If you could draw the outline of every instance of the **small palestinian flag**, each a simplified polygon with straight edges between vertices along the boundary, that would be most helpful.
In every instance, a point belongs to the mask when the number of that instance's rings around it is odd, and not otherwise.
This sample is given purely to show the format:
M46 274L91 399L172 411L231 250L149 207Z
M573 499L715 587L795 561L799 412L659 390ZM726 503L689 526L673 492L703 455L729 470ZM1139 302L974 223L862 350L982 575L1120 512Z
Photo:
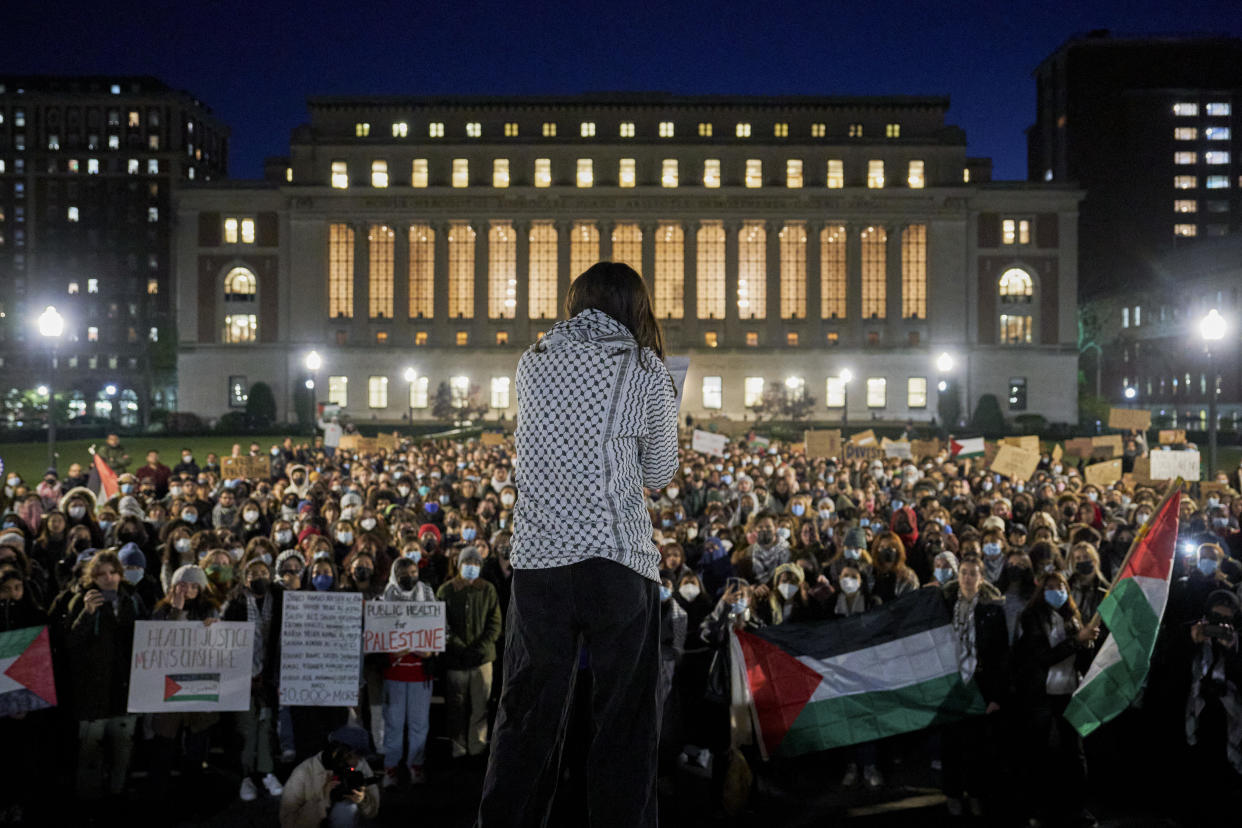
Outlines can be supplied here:
M0 716L10 716L55 706L57 702L47 626L22 628L0 634Z
M783 624L735 634L744 660L748 685L762 746L768 754L792 756L870 741L983 713L986 707L976 687L961 680L950 611L939 589L921 589L867 613L831 621Z
M220 673L199 673L197 674L188 674L166 675L164 686L164 701L172 703L183 702L219 702L220 686Z
M982 457L985 453L985 446L983 437L971 437L973 438L950 439L950 457L954 458L961 457L965 458L970 457Z

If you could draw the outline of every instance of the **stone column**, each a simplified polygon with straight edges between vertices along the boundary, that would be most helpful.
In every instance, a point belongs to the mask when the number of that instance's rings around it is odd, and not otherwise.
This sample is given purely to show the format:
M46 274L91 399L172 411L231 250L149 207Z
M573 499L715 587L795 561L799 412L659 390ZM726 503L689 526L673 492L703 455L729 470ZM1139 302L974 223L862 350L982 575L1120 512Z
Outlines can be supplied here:
M432 329L429 335L435 347L444 347L448 345L450 327L448 295L449 269L449 244L448 239L451 226L449 222L436 222L431 225L434 231L433 250L434 259L433 266L433 319L429 322Z
M354 297L353 310L355 323L369 321L369 223L354 225L355 237ZM354 333L350 339L355 339L360 334Z
M822 316L820 242L820 234L823 224L818 221L807 221L805 226L807 239L806 250L806 298L808 329L816 340L815 345L823 345L821 326Z
M573 222L568 220L560 220L555 222L557 230L558 271L557 302L557 318L561 316L561 309L567 296L572 279L575 274L571 274L571 248L573 228Z
M766 239L765 247L766 263L766 313L767 345L775 347L783 345L784 341L783 329L785 325L781 315L781 246L780 233L784 226L783 220L768 220L765 225Z
M724 345L733 348L744 346L744 338L742 332L742 324L738 314L737 298L739 263L739 250L738 237L742 222L734 219L724 221L723 226L726 235L725 244L725 318Z
M402 345L408 344L405 334L398 335L397 331L407 331L409 315L409 265L410 257L408 224L392 225L395 236L393 263L394 279L393 302L393 315L394 331L390 336L398 337Z
M473 324L469 326L471 331L470 341L472 345L482 344L484 334L492 328L488 316L488 263L490 222L486 220L476 220L471 223L476 231L475 245L474 294L474 317Z
M513 229L516 235L515 254L516 306L514 310L514 326L517 331L525 332L529 324L529 248L531 222L523 220L513 222Z
M904 336L905 327L902 323L902 277L901 236L902 226L890 224L886 226L887 239L886 254L886 284L887 288L886 309L888 321L886 338L890 346L900 344L898 340Z
M846 317L843 335L844 344L854 347L860 346L864 338L864 327L867 321L862 318L861 235L865 227L850 222L846 227L846 277L847 281L846 292Z
M684 244L683 271L683 317L687 322L687 329L691 331L697 331L697 234L700 223L696 220L682 222ZM686 344L697 346L698 342Z

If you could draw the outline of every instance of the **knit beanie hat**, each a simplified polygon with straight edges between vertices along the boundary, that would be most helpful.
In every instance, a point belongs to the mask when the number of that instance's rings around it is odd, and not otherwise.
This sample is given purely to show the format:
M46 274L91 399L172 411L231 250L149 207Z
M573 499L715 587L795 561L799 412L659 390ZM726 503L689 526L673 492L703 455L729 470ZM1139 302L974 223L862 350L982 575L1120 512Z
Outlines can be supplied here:
M174 586L179 583L183 583L195 584L204 590L208 585L208 580L205 573L200 567L191 564L182 566L175 571L171 580L171 585Z
M145 556L136 544L132 542L128 542L122 546L119 552L119 558L122 565L127 568L132 568L136 567L145 569L146 565Z

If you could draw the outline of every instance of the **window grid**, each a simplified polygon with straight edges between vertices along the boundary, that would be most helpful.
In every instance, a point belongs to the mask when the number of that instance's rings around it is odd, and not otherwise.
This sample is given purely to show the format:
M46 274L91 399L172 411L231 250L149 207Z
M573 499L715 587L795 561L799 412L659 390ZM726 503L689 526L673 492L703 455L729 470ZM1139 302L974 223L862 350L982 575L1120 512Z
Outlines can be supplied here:
M844 179L843 160L839 159L829 159L827 163L827 187L831 189L844 188Z
M806 301L807 237L805 222L786 222L779 233L781 319L806 319Z
M705 188L719 188L721 185L721 168L719 159L705 159L704 163L703 184Z
M803 163L801 159L787 159L786 168L786 184L787 188L801 188L803 185Z
M388 168L387 160L373 160L371 167L371 186L374 188L387 188L389 183Z
M257 338L257 316L253 314L230 314L225 317L224 342L231 344L248 343L255 342Z
M508 158L498 158L493 160L493 169L492 184L494 188L508 188L510 183L509 162Z
M575 279L593 265L600 260L600 237L599 230L595 222L589 221L575 221L573 228L570 242L571 274L571 279Z
M913 409L920 408L926 408L927 404L927 379L924 377L909 377L907 381L907 408Z
M925 187L925 165L923 160L910 160L908 164L907 185L913 189L920 189Z
M348 405L348 377L343 375L329 376L328 381L328 399L329 403L337 405L345 409Z
M452 161L452 168L451 185L455 188L466 188L469 184L469 160L465 158L454 158Z
M434 313L435 247L435 231L429 224L414 224L409 227L409 318L431 318Z
M474 318L474 308L475 241L477 232L466 222L454 222L450 226L448 238L448 269L449 273L448 286L448 309L450 318Z
M510 407L510 377L493 377L491 380L491 392L490 407L497 409L506 409Z
M726 306L725 273L725 256L726 234L721 221L703 221L697 231L696 246L696 311L698 319L724 319Z
M826 407L831 408L844 408L846 400L846 385L843 379L839 376L831 376L826 379L825 397Z
M516 236L510 221L492 221L489 229L488 248L488 319L513 319L516 315Z
M846 256L847 238L845 225L827 225L821 231L820 245L821 265L821 315L823 319L842 318L846 317L847 266Z
M704 376L702 382L702 407L706 409L721 409L723 401L722 398L722 376Z
M746 159L745 186L749 188L759 188L763 185L762 162L760 159Z
M886 303L887 299L886 284L886 258L887 236L885 228L872 226L861 231L862 297L862 318L867 319L882 319L886 317Z
M612 261L625 263L641 274L642 262L642 231L637 223L623 222L615 225L611 235L612 251Z
M557 241L557 231L554 223L549 221L532 223L529 236L529 249L528 315L532 319L554 319L557 313L558 258Z
M868 171L867 184L868 188L883 188L885 183L884 162L882 159L872 159L868 161Z
M868 408L882 408L886 407L886 379L879 377L872 377L867 379L866 384L866 403Z
M387 408L388 404L387 394L388 388L388 376L370 376L368 379L368 407L376 409L382 409Z
M746 377L744 380L744 406L748 408L757 406L762 404L764 395L765 381L763 377Z
M551 158L536 158L534 169L534 184L536 188L550 187L552 182L551 165Z
M684 230L679 222L662 222L656 231L655 248L655 316L661 319L684 319Z
M370 319L382 318L391 319L394 315L394 263L395 233L392 228L386 225L371 225L368 232L369 258L368 291Z
M902 232L902 317L908 319L926 319L927 312L926 224L908 225Z
M353 318L354 253L355 231L347 224L331 224L329 230L329 317L334 318Z
M409 407L417 409L423 409L427 408L429 404L428 397L429 377L424 375L420 376L416 376L414 380L410 385L410 394Z
M618 183L620 187L627 188L633 188L636 184L636 161L632 158L623 158L619 160Z
M576 185L580 188L589 188L593 186L593 159L587 158L578 158L576 168Z
M411 181L411 186L415 188L426 188L429 182L428 165L428 160L424 158L417 158L412 160Z
M669 188L676 188L679 183L679 172L677 159L664 159L662 163L661 183L662 187Z
M737 304L740 319L766 319L766 234L764 221L747 221L738 231L739 269Z

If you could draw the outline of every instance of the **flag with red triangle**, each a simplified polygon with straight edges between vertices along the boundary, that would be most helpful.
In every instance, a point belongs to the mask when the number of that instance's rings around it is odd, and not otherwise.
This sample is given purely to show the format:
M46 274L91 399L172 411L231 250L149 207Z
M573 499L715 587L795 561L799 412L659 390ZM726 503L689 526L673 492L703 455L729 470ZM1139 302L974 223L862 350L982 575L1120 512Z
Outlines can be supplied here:
M985 705L976 685L961 678L949 607L939 589L921 589L869 612L832 621L784 624L737 633L761 744L768 754L790 756L874 740L984 713Z
M0 716L10 716L55 706L57 702L48 630L44 626L23 628L0 633Z
M950 457L980 457L985 455L985 443L983 437L972 437L970 438L951 438L949 443L950 453Z
M93 458L93 467L88 478L88 486L96 495L97 501L101 504L119 494L120 490L117 475L105 461L97 454L92 445L90 452Z

